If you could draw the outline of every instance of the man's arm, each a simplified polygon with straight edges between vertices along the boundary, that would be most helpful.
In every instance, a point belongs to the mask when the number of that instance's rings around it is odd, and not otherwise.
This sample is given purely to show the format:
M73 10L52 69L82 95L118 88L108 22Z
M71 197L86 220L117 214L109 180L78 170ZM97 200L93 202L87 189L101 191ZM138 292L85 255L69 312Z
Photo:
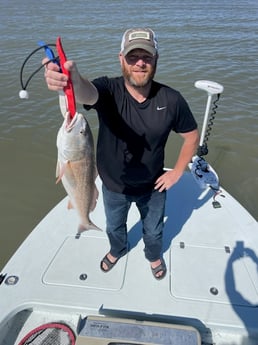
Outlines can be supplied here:
M184 133L180 133L183 139L183 143L180 150L178 158L175 165L174 169L167 171L163 174L157 179L155 184L155 188L161 192L166 189L166 190L173 186L179 180L188 164L196 152L197 146L198 146L199 138L198 130L197 129L190 132Z
M81 104L85 104L92 105L96 103L98 99L98 92L94 85L87 79L82 77L79 72L74 61L65 61L64 67L70 72L74 90L76 101ZM46 65L45 74L45 79L49 90L57 91L61 91L67 84L68 77L64 74L59 72L59 66L52 62ZM49 60L45 58L43 61L43 64Z

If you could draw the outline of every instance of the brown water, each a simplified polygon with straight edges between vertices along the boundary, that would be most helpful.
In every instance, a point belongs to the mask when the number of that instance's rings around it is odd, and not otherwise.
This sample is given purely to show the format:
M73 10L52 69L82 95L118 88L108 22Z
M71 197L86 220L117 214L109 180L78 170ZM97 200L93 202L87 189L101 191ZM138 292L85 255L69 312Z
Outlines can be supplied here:
M160 46L160 57L156 79L180 90L188 101L201 127L207 98L205 93L194 88L194 82L199 79L208 79L221 83L225 89L220 100L216 118L208 144L209 152L207 159L217 171L223 186L258 220L257 196L258 192L258 138L257 97L258 61L257 57L258 35L258 4L256 0L228 2L221 0L215 2L196 0L164 2L160 0L151 4L144 0L139 4L136 0L129 1L74 1L72 7L70 2L48 0L40 2L34 0L20 1L0 0L0 27L1 31L0 46L1 105L0 110L0 179L1 183L0 206L0 268L38 222L65 194L61 185L55 186L56 149L55 144L56 134L62 120L58 105L56 94L47 90L43 80L43 72L39 73L31 82L28 88L30 99L26 101L17 98L20 89L19 73L22 62L31 51L36 48L38 40L44 40L48 43L54 43L57 36L61 36L68 57L76 60L82 73L91 78L105 74L112 76L120 74L120 68L117 57L119 50L122 33L127 27L144 25L152 27L158 35ZM173 134L168 142L166 153L166 166L173 167L180 141ZM41 52L32 58L25 72L25 78L38 67L43 56ZM97 123L95 115L92 111L88 116L96 139L97 131Z

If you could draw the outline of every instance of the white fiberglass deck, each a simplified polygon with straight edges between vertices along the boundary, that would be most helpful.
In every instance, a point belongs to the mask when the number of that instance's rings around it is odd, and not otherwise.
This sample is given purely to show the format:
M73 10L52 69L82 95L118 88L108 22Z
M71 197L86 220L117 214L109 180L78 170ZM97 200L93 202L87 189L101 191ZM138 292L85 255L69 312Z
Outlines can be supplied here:
M155 280L151 272L149 264L144 257L141 229L138 212L134 206L130 211L128 222L128 235L130 250L109 273L103 273L99 267L100 261L109 249L108 239L105 232L89 231L76 238L78 219L74 210L67 211L67 198L55 207L31 234L2 271L5 279L0 286L0 326L18 312L24 310L33 310L37 313L46 313L51 319L51 312L63 314L63 319L75 316L75 320L91 315L103 315L155 321L174 322L195 327L200 331L204 344L257 344L258 334L258 281L257 272L258 260L257 256L258 232L257 222L226 192L216 198L221 203L221 208L213 208L212 191L202 192L190 174L186 173L177 185L169 191L166 210L166 224L164 232L164 257L168 270L166 277L160 281ZM101 228L106 229L101 194L96 209L92 215L92 220ZM18 282L14 285L7 285L8 276L18 277ZM247 338L249 342L243 343ZM28 319L33 319L32 314Z

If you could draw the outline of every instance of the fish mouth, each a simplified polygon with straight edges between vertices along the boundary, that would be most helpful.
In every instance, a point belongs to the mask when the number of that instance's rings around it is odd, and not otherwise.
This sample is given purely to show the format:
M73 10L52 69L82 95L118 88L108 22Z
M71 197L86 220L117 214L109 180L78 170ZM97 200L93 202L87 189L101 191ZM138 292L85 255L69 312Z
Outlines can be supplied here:
M77 120L77 118L76 114L72 117L70 113L71 112L66 112L65 117L66 121L65 122L65 127L67 131L71 131L74 128L76 120Z
M64 130L68 133L72 133L70 132L75 128L77 128L76 132L79 132L76 134L84 135L86 135L85 134L87 130L87 122L84 116L83 115L76 112L74 116L72 118L69 112L67 112L65 116L65 120L63 125Z

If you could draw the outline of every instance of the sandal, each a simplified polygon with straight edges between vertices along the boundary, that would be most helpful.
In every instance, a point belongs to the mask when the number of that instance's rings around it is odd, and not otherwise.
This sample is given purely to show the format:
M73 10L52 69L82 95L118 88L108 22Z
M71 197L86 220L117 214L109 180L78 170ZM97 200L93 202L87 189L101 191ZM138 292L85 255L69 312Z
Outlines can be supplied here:
M106 254L104 258L102 260L100 264L100 269L104 272L109 272L115 265L118 261L118 257L115 262L111 262L109 258L108 259L108 254L110 253ZM103 263L106 264L107 268L108 269L104 269L103 267Z
M166 270L166 265L163 259L161 259L161 264L154 268L151 267L152 273L155 278L155 279L160 280L164 278L166 274L167 268ZM158 273L161 272L163 273L159 276L157 276L157 272Z

